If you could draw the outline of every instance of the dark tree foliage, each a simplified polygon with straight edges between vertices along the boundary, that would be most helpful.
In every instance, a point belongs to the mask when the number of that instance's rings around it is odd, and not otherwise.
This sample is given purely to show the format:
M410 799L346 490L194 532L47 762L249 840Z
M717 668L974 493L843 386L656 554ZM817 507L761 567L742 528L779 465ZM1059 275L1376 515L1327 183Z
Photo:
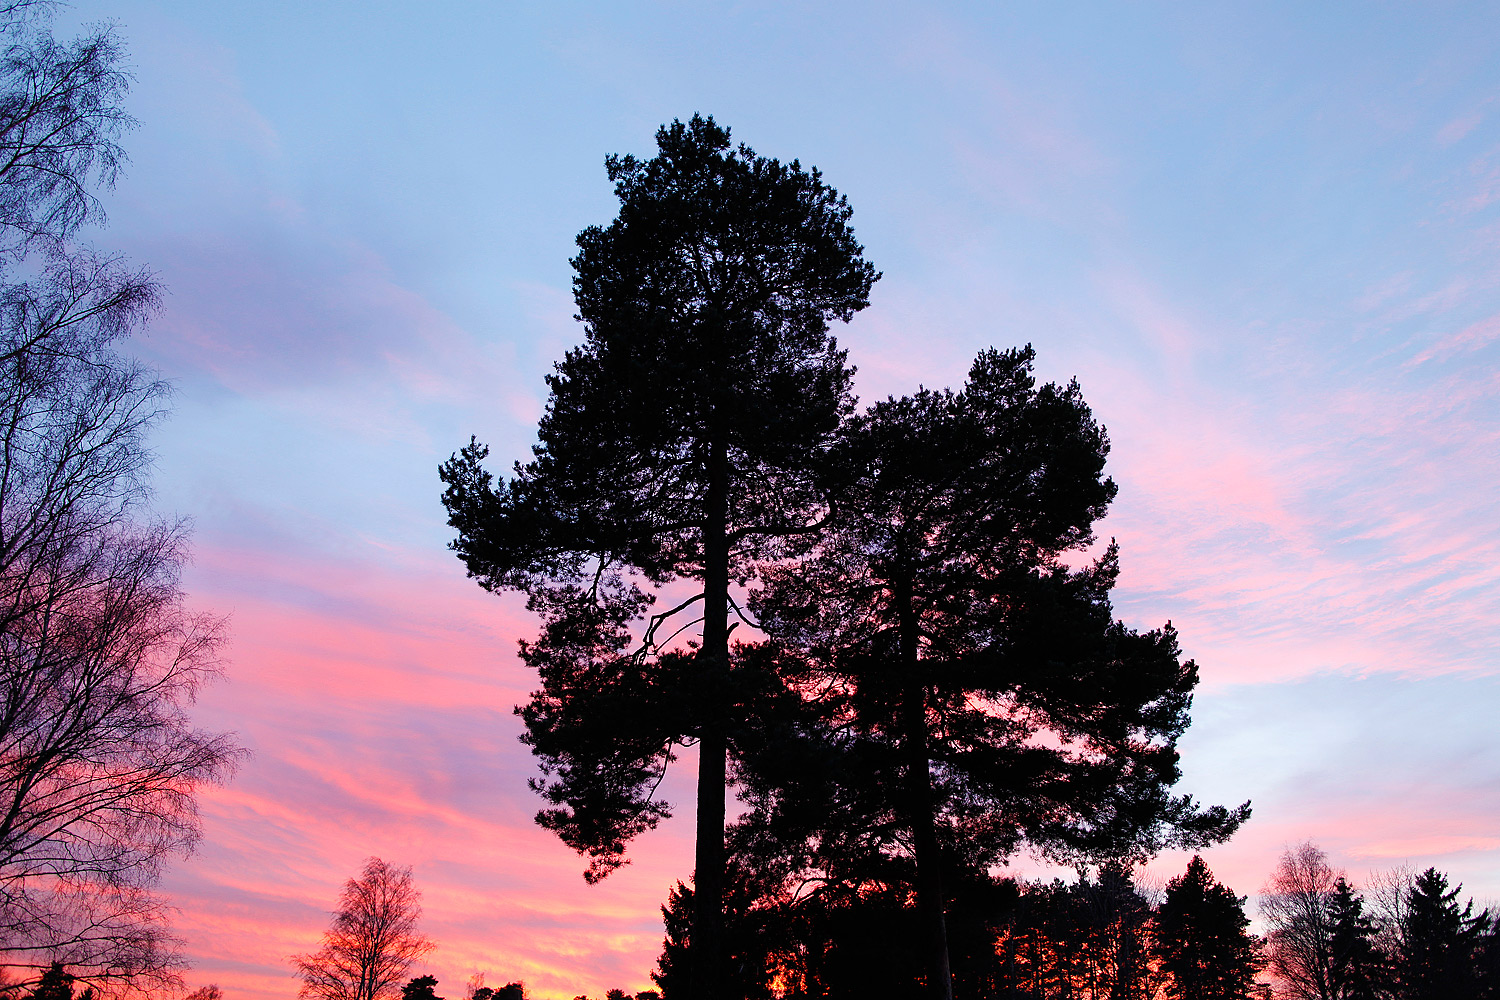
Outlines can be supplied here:
M1149 927L1152 916L1151 906L1136 887L1129 867L1115 860L1102 865L1093 893L1094 901L1091 911L1099 928L1099 978L1105 984L1106 994L1112 1000L1147 1000L1154 991L1149 951Z
M758 906L749 880L736 877L738 870L731 865L726 885L723 936L723 995L751 1000L768 1000L772 996L769 972L772 946L766 916L769 911L764 905ZM693 996L692 969L692 941L694 932L695 888L678 881L661 909L666 933L656 969L650 975L665 1000L681 1000Z
M1105 1000L1150 1000L1157 995L1161 977L1151 961L1149 945L1153 912L1147 900L1136 890L1128 868L1115 862L1103 866L1095 882L1082 873L1076 883L1033 883L1020 886L1016 905L1000 931L997 947L1001 968L991 987L977 995L1033 998L1072 997Z
M444 1000L436 994L437 979L429 974L411 980L401 988L401 1000Z
M1201 857L1195 855L1184 874L1170 881L1157 916L1156 956L1167 979L1165 993L1169 1000L1243 1000L1250 997L1259 962L1254 939L1247 932L1249 921L1244 911L1244 899L1214 879Z
M950 996L941 871L944 852L958 852L980 870L1005 860L1023 841L1063 859L1145 858L1167 845L1202 846L1225 838L1249 810L1199 809L1190 799L1167 794L1180 775L1175 742L1185 728L1197 668L1181 660L1172 628L1138 634L1113 619L1108 596L1118 571L1113 544L1092 562L1071 568L1116 490L1102 472L1109 445L1075 384L1036 386L1029 349L980 354L962 392L930 391L877 404L842 428L831 462L843 484L831 522L806 557L770 568L751 604L774 648L755 653L765 668L805 696L808 716L766 743L741 774L756 808L739 835L749 852L791 858L827 877L865 878L882 854L912 852L933 996Z
M1330 957L1329 977L1330 995L1335 1000L1376 1000L1384 994L1383 986L1387 979L1385 960L1375 946L1376 932L1375 922L1363 913L1363 900L1344 878L1339 877L1328 899Z
M726 923L730 995L752 998L822 997L837 1000L875 996L920 997L923 977L919 914L910 906L909 875L904 884L852 886L828 884L810 887L806 893L777 892L777 887L761 881L758 873L738 863L731 865ZM961 972L974 974L962 982L980 981L979 967L992 982L998 908L989 897L1006 891L986 875L980 875L977 891L966 891L956 908ZM663 910L667 933L654 977L665 1000L687 996L686 961L690 934L691 888L678 885ZM969 884L955 875L954 881L969 889Z
M1093 880L1083 874L1076 883L1018 882L978 870L950 866L943 874L950 893L948 921L955 995L969 997L1038 1000L1157 1000L1164 979L1151 952L1154 912L1122 864L1108 863ZM922 916L915 904L910 860L904 878L892 884L808 884L796 893L767 894L769 883L730 906L726 945L746 974L735 986L744 996L862 1000L867 997L916 998L926 993L926 970L921 938ZM690 905L676 892L664 909L668 931L657 975L666 1000L681 996L682 980L671 973L684 960ZM732 885L758 884L759 873L736 865Z
M1479 942L1475 957L1475 973L1479 988L1478 995L1486 1000L1492 1000L1500 996L1500 914L1492 908L1487 911L1490 918L1488 929Z
M795 935L796 950L784 946L775 958L775 966L788 981L798 984L800 994L841 999L877 996L911 999L921 995L922 967L919 920L902 895L881 887L869 887L857 892L819 892L779 914L785 921L785 932Z
M520 982L512 982L498 988L479 987L473 991L470 1000L525 1000L525 991L524 984Z
M612 156L605 162L621 206L615 221L579 235L573 288L586 340L556 365L533 459L498 487L481 465L487 450L473 441L440 469L457 552L483 587L522 590L545 622L542 634L522 651L541 676L541 688L521 714L546 777L539 785L550 804L537 819L590 858L591 880L620 865L626 841L667 814L652 794L675 744L697 740L699 759L695 940L700 997L717 996L715 971L723 893L725 785L732 726L738 719L729 666L730 581L747 579L759 560L781 556L827 513L814 471L828 437L852 406L849 369L827 326L865 307L875 274L849 228L850 207L816 172L756 155L708 118L661 128L654 159ZM696 654L658 657L675 635L699 623L676 624L678 613L702 614ZM687 580L682 604L647 618L655 588ZM638 711L626 733L617 711Z
M42 975L35 988L30 994L31 1000L73 1000L73 988L74 977L67 972L61 963L53 963Z
M29 1000L95 1000L96 993L93 987L86 987L81 994L75 994L74 989L77 978L68 972L62 963L54 962L41 975L34 988L27 996Z
M1486 940L1492 930L1492 916L1486 912L1474 914L1472 900L1459 906L1458 897L1461 885L1449 889L1446 876L1430 867L1415 879L1409 891L1399 936L1400 944L1393 958L1393 977L1397 995L1403 1000L1470 1000L1481 996L1480 960Z

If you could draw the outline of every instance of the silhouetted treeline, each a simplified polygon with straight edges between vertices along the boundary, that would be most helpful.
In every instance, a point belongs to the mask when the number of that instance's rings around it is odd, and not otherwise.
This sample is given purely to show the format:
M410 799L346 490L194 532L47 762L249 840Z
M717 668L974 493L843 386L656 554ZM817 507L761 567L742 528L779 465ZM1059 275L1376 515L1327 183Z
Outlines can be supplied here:
M514 981L498 988L483 986L483 975L477 975L469 981L464 995L467 1000L527 1000L526 988L522 982ZM435 977L428 975L414 978L401 989L401 1000L446 1000L435 992L438 982ZM614 988L606 991L604 1000L662 1000L656 991L643 991L631 994L622 989ZM590 1000L588 996L578 995L573 1000Z
M954 995L983 1000L1500 1000L1500 913L1476 907L1446 875L1431 867L1419 874L1403 869L1372 876L1364 890L1357 888L1312 844L1286 851L1259 896L1266 934L1251 935L1247 901L1219 882L1199 856L1166 885L1138 883L1129 865L1110 861L1069 881L1001 878L949 854L943 876L951 898L946 913ZM913 865L897 866L858 884L825 880L774 893L764 871L738 857L730 862L726 916L726 996L748 1000L898 1000L923 996L929 988ZM661 992L609 989L602 1000L681 1000L690 995L688 964L693 910L693 888L679 882L662 908L667 935L652 978ZM75 995L73 977L57 963L30 989L0 987L0 1000L92 1000L92 989ZM525 986L517 980L495 989L475 975L459 995L466 1000L528 1000ZM442 1000L435 976L413 978L400 990L401 1000ZM222 1000L218 987L205 987L187 1000Z
M1140 892L1126 866L1106 863L1094 877L1084 874L1073 884L996 878L981 871L950 868L944 873L952 901L946 914L954 996L1074 1000L1249 997L1258 964L1242 900L1216 881L1198 857L1186 872L1159 895ZM729 920L734 994L752 1000L779 998L919 997L927 991L920 917L910 885L897 882L855 886L823 884L791 897L742 899ZM666 1000L682 1000L684 983L679 971L685 948L690 887L678 885L664 910L668 933L655 977Z
M1353 886L1343 872L1332 869L1322 851L1309 842L1285 852L1261 896L1261 911L1267 922L1266 955L1269 973L1282 996L1304 1000L1486 1000L1500 996L1500 923L1494 910L1475 911L1472 899L1460 903L1461 885L1450 886L1448 876L1432 867L1419 874L1404 868L1373 878L1363 892Z
M1271 997L1307 1000L1486 1000L1500 996L1500 936L1495 913L1475 912L1441 872L1396 873L1374 879L1372 905L1342 877L1327 887L1314 936L1323 941L1299 953L1324 968L1300 979L1288 975L1294 937L1307 937L1309 919L1269 920L1266 937L1251 935L1247 901L1217 881L1201 858L1195 857L1185 872L1164 886L1138 886L1128 866L1111 862L1070 882L1017 880L950 868L943 874L953 893L947 916L955 997L1028 1000L1257 1000ZM755 872L739 867L728 900L729 995L754 1000L922 997L926 990L920 919L910 882L806 886L798 893L773 897L755 895ZM684 962L690 942L691 887L679 883L663 908L667 934L654 978L666 1000L687 996ZM1270 886L1261 910L1274 908Z

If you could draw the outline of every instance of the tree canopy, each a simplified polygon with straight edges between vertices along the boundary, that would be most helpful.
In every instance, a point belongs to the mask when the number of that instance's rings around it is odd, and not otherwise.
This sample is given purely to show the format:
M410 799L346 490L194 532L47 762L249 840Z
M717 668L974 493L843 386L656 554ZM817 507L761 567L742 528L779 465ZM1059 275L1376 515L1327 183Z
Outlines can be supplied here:
M729 650L730 582L753 575L758 559L777 555L812 531L828 508L816 472L823 447L851 406L849 367L827 326L864 308L877 275L853 237L848 203L813 170L756 155L708 117L662 127L656 157L610 156L605 164L621 206L614 222L579 234L573 288L586 339L557 364L532 459L498 488L482 466L487 449L473 441L441 468L456 551L483 587L524 591L545 622L539 638L523 646L523 657L540 671L541 687L521 714L547 777L538 786L551 804L537 819L591 858L589 877L600 878L622 862L625 842L667 814L653 792L675 744L697 740L699 760L694 965L702 996L717 995L727 754L738 701L731 693ZM623 700L638 710L639 734L621 741L599 738ZM671 610L649 615L658 588L680 579L689 582ZM701 625L695 653L673 651L670 637ZM675 624L701 606L699 619Z
M1063 860L1145 859L1167 845L1198 846L1222 840L1248 815L1248 809L1203 808L1169 791L1180 775L1175 744L1185 727L1197 668L1181 659L1172 627L1139 634L1114 620L1108 596L1119 569L1113 543L1091 559L1083 556L1116 488L1102 473L1109 443L1076 385L1036 385L1029 348L980 354L962 391L928 391L881 402L844 424L832 453L835 511L805 556L769 566L750 602L771 644L757 656L804 698L804 719L765 741L765 751L742 771L757 808L738 834L751 851L797 859L826 878L872 872L876 854L911 851L916 863L917 895L929 917L931 983L947 981L941 854L960 851L976 869L1004 862L1023 842Z

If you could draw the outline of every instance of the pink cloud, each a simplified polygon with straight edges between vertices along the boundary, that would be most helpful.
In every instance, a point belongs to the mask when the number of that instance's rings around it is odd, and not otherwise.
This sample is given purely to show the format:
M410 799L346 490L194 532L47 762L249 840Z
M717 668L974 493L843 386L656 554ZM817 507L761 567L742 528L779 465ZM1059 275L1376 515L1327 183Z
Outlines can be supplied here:
M1468 835L1425 835L1393 841L1382 841L1362 845L1350 851L1351 855L1359 858L1385 861L1392 859L1408 859L1414 857L1440 857L1476 851L1492 851L1500 849L1500 837L1491 837Z
M198 982L217 981L227 992L252 999L285 995L295 987L283 957L316 947L339 885L371 854L413 866L425 897L424 930L440 944L426 967L453 991L476 970L498 983L523 977L539 998L601 993L612 986L643 989L662 936L656 906L691 867L690 829L679 819L637 844L634 863L597 888L582 883L582 860L530 821L538 803L524 783L533 770L509 711L533 681L514 659L512 637L528 626L448 564L415 557L398 566L293 558L208 547L195 570L202 599L233 600L235 640L229 681L206 692L197 714L205 725L234 725L255 753L233 784L204 794L205 841L199 856L179 866L168 881ZM688 801L693 763L689 753L668 785L669 794ZM323 607L299 608L310 588L325 596Z
M1471 324L1459 331L1442 338L1407 361L1408 367L1434 360L1444 360L1457 354L1476 351L1488 345L1500 336L1500 313Z
M1439 129L1435 137L1438 144L1445 147L1450 146L1462 140L1481 124L1484 119L1484 112L1476 110L1452 120L1447 123Z

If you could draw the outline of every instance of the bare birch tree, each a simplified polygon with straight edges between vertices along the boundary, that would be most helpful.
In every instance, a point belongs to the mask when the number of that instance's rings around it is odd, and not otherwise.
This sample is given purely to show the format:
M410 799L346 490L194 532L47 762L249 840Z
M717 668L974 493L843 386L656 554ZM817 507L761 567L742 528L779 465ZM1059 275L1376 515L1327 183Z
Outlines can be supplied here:
M123 156L117 140L130 121L119 106L126 87L120 43L108 26L69 44L52 39L45 16L51 4L0 2L0 971L11 984L33 984L57 962L83 983L117 993L175 987L180 963L154 887L167 859L190 850L199 833L194 797L201 784L225 777L238 753L226 738L196 729L185 713L201 683L217 670L222 624L187 609L177 581L188 552L185 527L148 513L150 457L144 438L164 409L168 389L155 373L119 352L118 343L141 326L156 306L158 290L150 275L75 242L78 227L103 216L93 190L111 184Z
M368 859L360 876L347 881L320 951L292 957L297 976L304 981L298 996L320 1000L381 1000L399 995L400 985L413 964L431 950L434 945L417 931L420 893L415 889L411 868L390 866L379 858Z
M1270 927L1268 938L1268 967L1277 980L1277 995L1298 1000L1341 1000L1334 973L1334 924L1332 905L1335 888L1343 873L1329 866L1326 854L1310 841L1284 850L1276 869L1262 891L1260 909Z
M187 534L181 523L155 521L143 514L150 457L143 438L161 411L166 389L154 374L115 352L112 343L142 321L154 303L154 287L114 262L76 253L54 261L39 280L0 290L0 965L38 973L53 960L64 961L82 981L153 987L171 980L178 962L153 887L169 857L189 851L200 831L193 799L199 787L227 775L237 753L227 738L195 729L185 712L201 683L217 671L222 623L187 609L177 579L187 556Z
M46 0L12 0L0 3L0 248L15 256L41 244L55 245L87 222L102 219L103 210L93 189L112 186L125 156L118 139L134 122L120 107L130 81L123 69L123 45L111 26L105 26L69 43L60 43L51 36L47 16L54 5Z

